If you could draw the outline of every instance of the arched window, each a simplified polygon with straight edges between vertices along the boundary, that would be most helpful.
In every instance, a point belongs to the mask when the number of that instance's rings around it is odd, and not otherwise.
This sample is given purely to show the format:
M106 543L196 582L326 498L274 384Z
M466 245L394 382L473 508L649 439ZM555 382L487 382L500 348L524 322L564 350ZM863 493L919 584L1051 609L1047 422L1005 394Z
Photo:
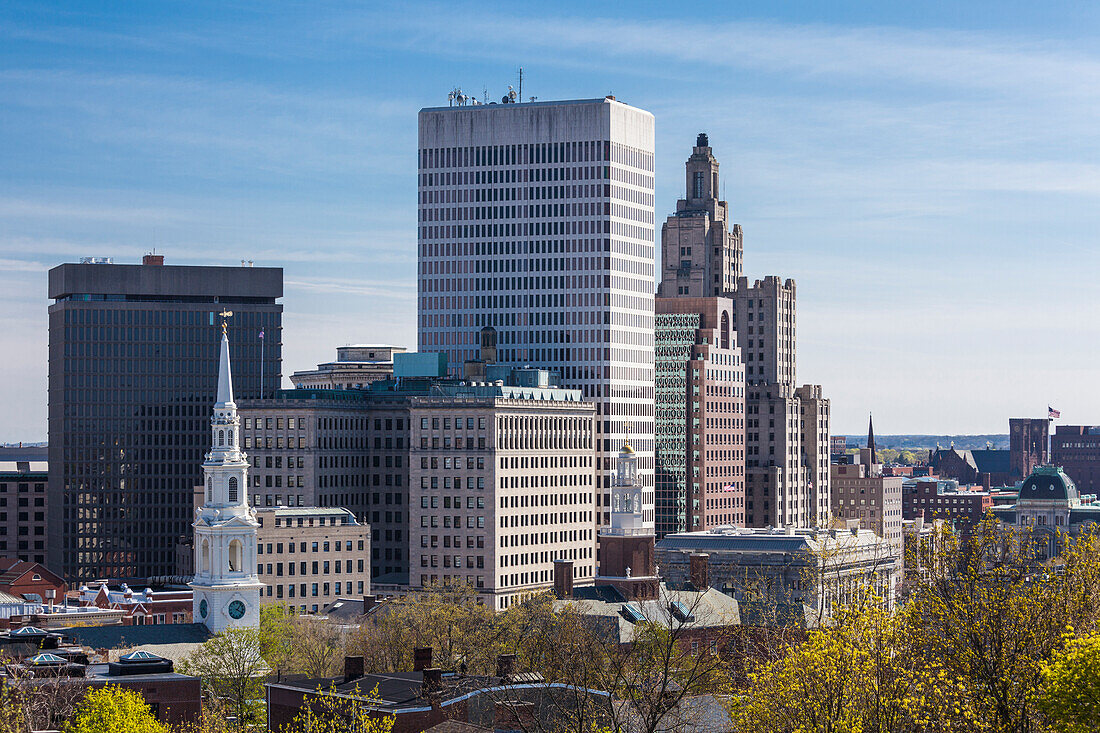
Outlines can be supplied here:
M219 430L218 435L218 446L225 446L225 438L223 430Z
M234 444L234 433L232 430L228 431L228 444L231 448Z
M204 539L202 543L201 552L201 563L200 568L202 572L209 574L211 569L210 553L209 540Z
M243 545L240 540L232 540L229 546L229 555L228 559L230 572L240 572L243 567Z
M207 503L213 503L212 478L207 477Z
M230 477L228 483L228 502L238 502L238 482L236 477Z
M721 348L723 349L730 349L730 324L728 312L722 311L720 330Z

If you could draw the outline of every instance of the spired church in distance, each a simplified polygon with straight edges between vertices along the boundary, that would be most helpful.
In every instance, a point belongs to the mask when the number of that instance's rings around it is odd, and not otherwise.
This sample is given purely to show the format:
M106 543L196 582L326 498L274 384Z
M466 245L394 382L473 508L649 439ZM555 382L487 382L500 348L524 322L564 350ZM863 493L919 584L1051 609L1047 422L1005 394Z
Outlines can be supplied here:
M193 618L214 633L237 627L259 628L260 592L263 586L257 575L257 530L259 525L247 502L248 457L240 450L239 421L233 395L229 345L223 320L216 403L212 420L212 446L203 465L205 477L205 504L196 511L194 529L195 575L190 585L193 591Z

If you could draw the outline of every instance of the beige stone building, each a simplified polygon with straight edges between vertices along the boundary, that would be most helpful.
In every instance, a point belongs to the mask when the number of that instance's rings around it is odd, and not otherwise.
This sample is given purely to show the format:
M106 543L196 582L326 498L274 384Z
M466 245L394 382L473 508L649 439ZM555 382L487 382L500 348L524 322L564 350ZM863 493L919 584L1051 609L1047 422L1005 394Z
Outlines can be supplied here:
M258 545L258 577L266 586L261 592L261 605L285 604L302 612L316 612L339 597L370 595L370 562L371 528L367 525L358 523L352 513L346 509L314 507L258 508L255 515L260 524L257 535Z
M254 507L339 507L349 509L360 523L369 523L373 530L370 566L374 576L408 572L408 407L404 400L370 396L366 390L289 390L277 392L274 399L243 402L238 412L242 417L242 442L250 461L250 498Z
M554 560L572 560L575 581L589 583L596 573L596 447L594 441L594 404L580 400L579 390L523 388L483 384L464 396L423 396L411 398L410 541L410 586L421 587L444 582L465 582L475 587L483 601L501 610L522 594L552 588Z
M292 374L290 379L295 388L334 389L361 389L376 381L392 378L393 374L393 353L405 353L405 347L382 345L350 345L337 348L337 358L335 362L319 364L316 370L299 371Z

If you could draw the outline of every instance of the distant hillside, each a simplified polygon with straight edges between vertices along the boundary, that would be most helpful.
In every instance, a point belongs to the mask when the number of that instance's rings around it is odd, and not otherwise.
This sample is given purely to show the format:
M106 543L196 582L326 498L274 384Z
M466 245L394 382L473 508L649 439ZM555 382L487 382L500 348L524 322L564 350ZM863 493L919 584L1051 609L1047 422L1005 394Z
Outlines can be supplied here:
M955 447L961 449L985 449L988 443L992 443L994 449L1009 449L1009 434L963 435L875 435L876 448L911 449L931 449L938 445L943 448L949 448L953 443ZM845 435L848 446L866 446L866 433L859 435Z

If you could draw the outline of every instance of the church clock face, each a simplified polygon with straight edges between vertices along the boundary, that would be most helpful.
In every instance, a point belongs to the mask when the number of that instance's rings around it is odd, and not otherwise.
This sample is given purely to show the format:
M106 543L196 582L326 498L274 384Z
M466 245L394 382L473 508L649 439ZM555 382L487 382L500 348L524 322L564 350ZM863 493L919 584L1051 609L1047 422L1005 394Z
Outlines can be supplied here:
M201 599L199 606L200 615L205 619L208 615L208 604L206 599Z
M246 607L242 601L238 600L233 600L228 607L228 614L234 619L240 619L245 615Z

